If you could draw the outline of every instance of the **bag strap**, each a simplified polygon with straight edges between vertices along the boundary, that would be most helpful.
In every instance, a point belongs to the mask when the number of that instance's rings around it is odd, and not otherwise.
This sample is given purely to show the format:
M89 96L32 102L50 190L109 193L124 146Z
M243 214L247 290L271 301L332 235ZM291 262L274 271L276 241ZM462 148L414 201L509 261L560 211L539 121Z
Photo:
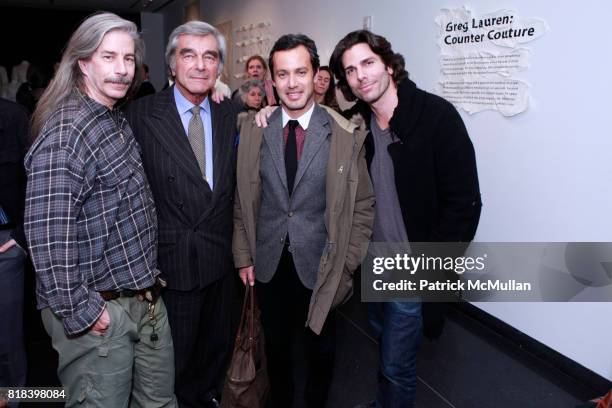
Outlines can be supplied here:
M249 286L250 298L250 307L248 319L249 319L249 340L253 340L255 336L254 330L255 318L255 295L254 288L253 286Z
M247 284L246 286L242 309L240 322L238 328L238 337L241 334L243 326L245 322L245 318L248 319L247 314L247 307L249 299L251 297L251 286Z

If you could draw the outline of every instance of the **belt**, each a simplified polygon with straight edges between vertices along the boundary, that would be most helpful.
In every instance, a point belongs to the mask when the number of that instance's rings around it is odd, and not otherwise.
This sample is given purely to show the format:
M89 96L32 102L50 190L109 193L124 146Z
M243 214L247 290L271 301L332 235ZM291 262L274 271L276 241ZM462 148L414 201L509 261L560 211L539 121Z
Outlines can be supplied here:
M161 278L157 277L155 283L151 286L147 288L135 290L129 289L99 291L101 296L105 301L109 301L117 299L121 297L139 297L140 300L147 300L151 303L155 303L159 297L163 288L167 286L167 283Z

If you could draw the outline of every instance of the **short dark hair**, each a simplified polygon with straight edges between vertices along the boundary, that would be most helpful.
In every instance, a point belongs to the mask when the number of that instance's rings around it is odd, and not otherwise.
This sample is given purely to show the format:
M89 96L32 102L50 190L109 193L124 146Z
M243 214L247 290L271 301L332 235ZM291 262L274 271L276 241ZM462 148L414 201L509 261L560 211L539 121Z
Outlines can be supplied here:
M310 59L313 70L313 73L317 71L320 65L316 46L314 41L307 36L302 34L287 34L280 37L274 44L270 52L269 59L269 65L271 72L272 79L274 79L274 70L273 57L275 52L289 50L296 48L301 45L307 49L310 55Z
M346 35L336 46L330 59L330 65L338 81L337 87L339 87L347 101L353 101L358 98L353 94L347 81L345 71L342 65L342 57L346 51L357 44L364 43L368 45L372 51L380 57L387 68L391 68L393 72L392 78L397 86L404 80L408 78L408 73L405 68L405 62L402 55L393 51L390 43L385 37L375 34L367 30L357 30Z

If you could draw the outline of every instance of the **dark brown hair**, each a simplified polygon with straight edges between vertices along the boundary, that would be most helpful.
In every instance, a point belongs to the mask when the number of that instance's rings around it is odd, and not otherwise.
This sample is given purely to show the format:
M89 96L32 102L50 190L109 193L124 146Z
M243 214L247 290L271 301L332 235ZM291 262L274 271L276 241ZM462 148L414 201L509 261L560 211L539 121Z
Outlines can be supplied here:
M346 35L336 46L330 59L330 66L338 81L338 85L344 96L349 101L353 101L357 99L351 90L348 84L344 68L342 64L342 57L346 51L357 44L364 43L368 45L372 51L380 57L387 68L391 68L393 72L392 78L397 86L404 80L408 78L408 74L405 68L405 62L402 55L393 51L390 43L385 37L378 35L366 30L357 30Z
M314 41L307 36L302 34L288 34L280 37L274 44L270 52L269 59L269 65L271 72L272 79L274 80L274 72L273 57L275 52L295 49L301 45L305 47L309 53L313 72L317 71L320 64L316 46Z
M323 101L323 104L330 107L339 109L335 91L336 87L334 76L329 66L321 66L318 71L325 71L329 73L330 77L329 87L325 93Z

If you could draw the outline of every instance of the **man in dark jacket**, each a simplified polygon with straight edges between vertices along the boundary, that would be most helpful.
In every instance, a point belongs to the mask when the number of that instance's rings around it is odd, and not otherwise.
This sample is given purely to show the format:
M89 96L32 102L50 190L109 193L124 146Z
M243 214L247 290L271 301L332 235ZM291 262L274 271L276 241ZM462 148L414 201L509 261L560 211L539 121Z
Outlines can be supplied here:
M370 129L366 142L366 157L376 196L376 210L372 241L392 243L403 242L467 242L473 239L479 219L481 204L474 150L462 120L452 105L443 99L418 89L408 78L402 55L393 52L391 45L385 38L364 30L351 32L339 42L333 53L330 64L339 82L339 86L348 101L359 99L358 107ZM381 360L378 394L375 401L365 406L390 408L400 407L405 408L414 406L416 382L416 357L422 326L427 337L440 336L443 321L441 304L414 302L373 303L369 305L370 322L379 337Z
M26 361L23 337L24 274L26 254L25 250L26 246L23 223L26 178L23 162L28 138L28 119L26 111L17 104L0 98L0 263L0 334L0 370L0 385L12 387L25 386L26 374Z

